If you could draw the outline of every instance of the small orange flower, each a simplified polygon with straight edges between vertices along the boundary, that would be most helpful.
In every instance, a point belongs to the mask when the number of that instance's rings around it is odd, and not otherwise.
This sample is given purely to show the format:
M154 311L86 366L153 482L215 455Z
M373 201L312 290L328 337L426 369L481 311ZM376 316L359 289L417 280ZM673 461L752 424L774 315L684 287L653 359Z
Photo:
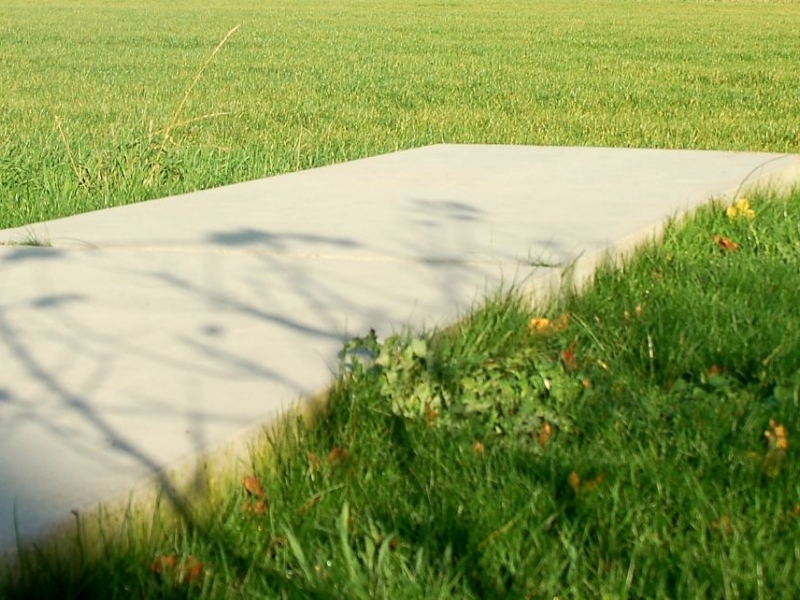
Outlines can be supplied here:
M782 425L771 419L769 422L770 429L766 430L764 434L768 441L770 449L781 450L788 450L788 438L786 432L785 426Z
M776 477L779 473L785 458L789 445L785 426L771 419L769 422L769 429L764 432L764 436L767 440L768 447L764 459L764 472L771 477Z
M569 324L569 313L564 313L557 319L553 321L543 317L532 318L529 322L529 329L532 334L537 335L546 335L566 330Z
M538 334L544 334L549 332L550 327L550 323L549 319L545 318L532 318L529 322L529 328L531 333Z

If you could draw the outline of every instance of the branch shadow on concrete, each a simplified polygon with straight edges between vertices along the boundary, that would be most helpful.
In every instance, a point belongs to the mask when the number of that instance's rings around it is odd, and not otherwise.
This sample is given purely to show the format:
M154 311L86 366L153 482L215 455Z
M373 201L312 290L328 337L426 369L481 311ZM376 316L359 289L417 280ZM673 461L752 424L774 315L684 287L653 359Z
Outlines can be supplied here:
M214 320L187 329L155 321L149 326L169 329L162 337L184 351L182 357L108 332L100 320L75 318L68 308L80 304L90 310L100 301L93 290L81 290L40 280L42 290L28 294L25 310L0 298L0 346L13 358L23 379L34 381L58 404L53 410L67 412L79 427L68 427L58 419L49 420L12 381L0 390L0 410L6 410L3 428L35 425L68 451L86 455L91 460L108 460L109 454L122 457L156 478L156 485L191 531L196 525L190 504L167 474L168 465L155 459L145 443L130 436L116 424L119 417L155 414L161 419L184 419L193 452L201 452L218 440L209 435L210 421L224 419L224 412L212 408L226 398L205 399L202 406L192 400L192 382L214 377L233 382L244 377L276 386L292 396L277 399L284 404L312 392L299 374L290 374L259 356L257 343L242 349L222 343L237 327L255 336L268 333L307 347L302 359L316 354L330 382L337 373L336 357L346 339L373 329L386 332L402 323L417 300L408 283L416 281L425 296L423 309L437 307L436 319L455 318L481 300L489 287L502 282L503 260L474 261L476 234L489 216L479 209L459 200L412 199L399 209L400 221L387 228L386 244L367 245L334 232L329 235L308 231L281 232L250 226L211 233L191 269L172 268L157 260L133 267L120 262L120 272L141 283L143 289L163 290L172 303L213 307ZM132 395L138 403L109 417L98 390L114 377L119 354L171 371L187 392L185 406L143 391ZM40 359L27 330L17 319L45 315L70 333L59 341L66 347L84 345L83 358L94 363L93 376L78 390L64 379L65 371ZM0 261L34 267L37 260L60 261L68 270L72 254L55 248L20 248L4 255ZM78 435L87 429L108 442L102 453L81 443ZM365 272L383 274L371 281L358 280ZM219 249L229 250L224 260L216 257ZM297 348L286 346L278 350L289 355ZM380 298L397 299L381 307ZM0 481L4 465L11 457L0 460ZM206 267L219 259L219 269ZM363 266L377 264L371 272Z

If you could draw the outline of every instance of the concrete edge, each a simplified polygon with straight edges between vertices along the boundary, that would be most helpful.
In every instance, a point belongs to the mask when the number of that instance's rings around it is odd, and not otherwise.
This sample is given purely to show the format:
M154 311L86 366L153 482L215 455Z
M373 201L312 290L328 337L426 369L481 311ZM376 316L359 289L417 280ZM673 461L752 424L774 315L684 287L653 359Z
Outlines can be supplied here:
M165 469L141 480L128 490L73 512L72 516L25 542L21 548L0 553L0 576L10 573L13 578L19 571L21 558L38 555L78 563L87 557L98 556L106 547L127 541L126 531L131 527L140 530L146 529L148 538L154 534L155 523L167 523L177 514L189 509L191 514L209 500L214 500L213 492L227 485L235 485L252 468L254 456L263 456L276 442L276 435L284 424L299 418L308 425L320 418L327 408L332 385L312 396L300 399L281 413L277 413L263 422L247 428L201 453L188 456L178 460ZM661 241L669 218L627 236L604 250L580 257L566 268L554 270L534 278L517 290L534 305L540 306L552 298L567 284L579 291L589 285L598 267L608 264L618 265L646 243ZM800 156L789 165L769 172L766 163L750 173L740 185L707 200L729 203L747 193L786 194L800 187ZM691 216L697 209L677 211L671 218L680 220ZM78 539L82 548L77 557L71 550ZM165 488L170 488L172 497L165 499ZM174 499L183 504L183 508L178 508Z
M281 434L294 421L301 421L307 428L322 417L327 408L332 386L309 397L302 398L257 424L246 428L200 453L184 456L160 471L143 478L126 490L73 511L71 516L26 540L20 548L0 553L0 578L5 575L17 578L22 564L42 557L53 560L55 564L76 564L88 558L99 558L107 547L130 544L129 532L134 532L134 538L154 539L164 532L164 528L180 517L200 520L215 503L224 499L225 489L240 485L243 477L253 472L254 460L269 455L272 449L281 442Z
M546 273L536 278L526 286L523 293L527 300L534 306L542 306L558 295L565 285L579 292L590 284L595 273L599 267L608 265L619 267L641 247L652 242L660 242L670 219L679 222L691 217L700 207L713 202L724 204L730 204L745 195L762 194L769 196L781 196L790 194L794 189L800 189L800 155L786 155L768 161L755 169L738 185L710 198L704 203L696 207L677 211L669 218L624 237L604 250L581 256L566 267ZM787 158L795 158L787 166L770 171L769 163Z

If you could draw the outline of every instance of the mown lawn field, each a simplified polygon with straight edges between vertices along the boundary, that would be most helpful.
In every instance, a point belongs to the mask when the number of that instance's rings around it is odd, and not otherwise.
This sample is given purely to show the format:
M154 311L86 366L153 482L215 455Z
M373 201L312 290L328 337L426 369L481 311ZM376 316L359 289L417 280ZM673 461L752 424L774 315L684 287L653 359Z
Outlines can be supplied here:
M0 228L412 147L443 142L613 146L792 152L800 151L800 68L800 4L792 2L574 1L463 0L423 2L393 0L310 2L107 1L0 0ZM240 26L212 56L221 40L235 26Z

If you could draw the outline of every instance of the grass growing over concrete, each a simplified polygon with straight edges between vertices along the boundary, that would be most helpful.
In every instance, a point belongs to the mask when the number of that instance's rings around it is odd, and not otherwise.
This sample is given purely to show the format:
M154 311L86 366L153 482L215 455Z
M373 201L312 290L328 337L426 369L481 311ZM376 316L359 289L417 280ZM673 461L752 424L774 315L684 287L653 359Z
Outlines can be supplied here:
M601 268L589 290L563 293L539 312L515 295L498 296L450 329L422 335L401 334L382 341L368 335L345 348L342 374L321 427L291 433L207 516L148 543L145 535L109 550L102 560L83 563L77 573L50 562L28 565L19 587L0 589L3 598L649 598L794 598L800 586L800 461L795 442L800 425L800 316L794 309L800 287L800 189L786 200L740 202L732 208L710 205L686 222L669 225L662 244L647 246L620 268Z
M800 35L800 3L748 2L498 0L430 2L399 0L301 2L234 0L224 3L141 0L127 2L51 0L0 0L0 90L0 228L407 148L442 142L800 151L796 98L800 97ZM196 76L227 32L240 24L194 84Z

